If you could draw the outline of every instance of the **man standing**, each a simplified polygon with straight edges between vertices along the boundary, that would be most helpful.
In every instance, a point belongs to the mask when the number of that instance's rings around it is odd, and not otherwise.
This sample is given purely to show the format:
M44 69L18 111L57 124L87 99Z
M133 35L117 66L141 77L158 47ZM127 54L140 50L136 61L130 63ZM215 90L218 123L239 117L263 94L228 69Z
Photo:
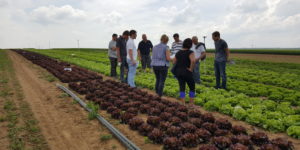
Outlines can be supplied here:
M193 76L195 83L199 84L201 83L200 74L200 61L205 59L206 58L205 45L204 43L198 42L198 38L197 36L193 36L192 38L193 44L191 50L194 51L195 57L195 66L193 72Z
M182 49L183 42L179 39L179 35L180 34L176 33L173 35L174 41L172 44L171 51L171 57L174 58L176 53Z
M171 57L169 58L174 59L176 54L176 53L180 51L181 49L182 51L183 42L179 39L179 35L180 34L176 33L173 35L174 41L172 44L171 51L170 49ZM175 69L176 71L176 64L173 64L171 71L173 74L176 79L175 71L176 73Z
M108 55L110 60L111 66L111 71L110 76L112 77L116 77L117 75L116 69L118 61L117 58L118 58L117 55L117 50L116 46L117 34L113 34L112 36L112 40L109 43L108 51Z
M127 77L125 79L124 75L126 71L125 69L128 69L127 59L127 55L126 44L128 39L129 33L130 32L126 30L125 32L124 30L122 37L120 37L117 41L117 45L116 43L117 50L118 62L122 63L121 64L120 69L120 79L122 83L127 83ZM127 74L126 72L126 76L129 76Z
M150 40L147 40L147 38L146 34L143 34L142 36L142 40L139 44L138 47L138 51L140 55L138 56L141 56L142 69L144 70L147 68L145 67L150 68L151 68L150 63L151 65L150 50L152 50L153 46Z
M227 43L222 39L220 37L220 33L217 31L216 31L212 33L212 39L214 40L216 52L215 53L215 60L214 64L216 80L216 89L223 88L221 89L225 89L227 88L226 83L226 62L230 60L229 59L230 51L229 51ZM220 87L220 75L222 78L222 86Z
M129 34L130 36L128 40L126 45L127 53L127 61L129 69L128 74L128 83L130 87L135 87L135 84L134 80L136 73L137 65L138 67L137 56L138 54L136 46L134 42L137 36L137 32L135 30L131 30Z

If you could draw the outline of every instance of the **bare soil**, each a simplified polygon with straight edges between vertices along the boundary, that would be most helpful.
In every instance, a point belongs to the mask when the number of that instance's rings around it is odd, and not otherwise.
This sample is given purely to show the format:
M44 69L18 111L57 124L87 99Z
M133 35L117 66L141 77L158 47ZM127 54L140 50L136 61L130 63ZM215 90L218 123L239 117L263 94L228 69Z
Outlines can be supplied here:
M63 93L55 86L55 82L51 83L39 77L41 71L46 71L34 65L21 56L11 51L7 53L13 62L13 64L16 74L16 76L19 81L24 93L25 100L29 103L35 118L39 121L39 125L42 131L42 133L45 137L50 149L57 150L67 149L74 150L96 150L125 149L124 147L117 139L113 138L107 141L101 141L100 136L110 134L110 132L104 127L99 124L97 120L90 121L87 119L88 113L83 110L79 105L73 103L70 97L62 98L58 98Z
M300 64L300 56L298 55L279 55L261 54L240 54L232 53L231 55L230 53L230 58L245 59L259 61L269 62L286 63L295 63ZM209 58L210 57L214 57L214 54L212 53L208 53Z

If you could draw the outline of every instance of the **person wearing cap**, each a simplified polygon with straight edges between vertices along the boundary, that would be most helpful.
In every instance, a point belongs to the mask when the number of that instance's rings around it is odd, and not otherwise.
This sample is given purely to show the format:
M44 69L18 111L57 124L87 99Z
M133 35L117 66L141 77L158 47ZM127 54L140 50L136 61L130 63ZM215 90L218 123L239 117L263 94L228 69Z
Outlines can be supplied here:
M108 50L108 54L111 66L111 71L110 76L112 77L116 77L117 75L116 69L117 67L118 61L116 44L117 36L118 38L117 34L113 34L112 36L112 40L109 43Z

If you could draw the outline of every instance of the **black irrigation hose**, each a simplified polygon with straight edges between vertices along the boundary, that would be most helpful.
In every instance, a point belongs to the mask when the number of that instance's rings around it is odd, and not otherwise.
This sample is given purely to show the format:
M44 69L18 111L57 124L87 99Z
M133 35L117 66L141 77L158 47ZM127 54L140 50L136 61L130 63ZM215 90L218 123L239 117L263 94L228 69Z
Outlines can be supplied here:
M100 122L101 123L109 129L129 150L140 150L137 146L128 139L120 132L106 120L98 114L97 117L97 118ZM85 103L77 96L71 91L67 88L59 84L56 84L56 86L68 94L75 100L83 107L89 112L93 111L87 107L86 103Z

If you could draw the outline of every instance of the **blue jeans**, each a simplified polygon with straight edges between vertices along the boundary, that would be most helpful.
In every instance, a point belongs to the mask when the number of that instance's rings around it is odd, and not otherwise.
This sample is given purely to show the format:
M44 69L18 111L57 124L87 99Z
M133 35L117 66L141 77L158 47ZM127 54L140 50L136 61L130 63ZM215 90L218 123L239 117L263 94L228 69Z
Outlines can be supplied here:
M195 83L196 83L200 84L201 80L200 79L200 62L199 61L195 63L195 66L193 72L193 76Z
M120 79L122 83L127 83L127 79L128 75L127 73L125 78L125 69L128 69L127 58L127 56L121 56L121 60L120 73Z
M138 65L138 63L134 64L132 62L130 59L127 59L127 61L129 69L128 74L128 78L127 78L129 86L132 87L136 87L135 84L134 79L136 74L136 70Z
M219 62L215 61L214 66L215 71L216 83L216 88L221 88L225 89L227 88L226 85L227 80L226 77L226 62ZM220 76L222 79L222 87L220 87Z
M168 67L166 66L153 66L153 68L155 75L156 79L155 90L158 95L161 96L163 95L163 92L165 81L167 77L168 71Z

